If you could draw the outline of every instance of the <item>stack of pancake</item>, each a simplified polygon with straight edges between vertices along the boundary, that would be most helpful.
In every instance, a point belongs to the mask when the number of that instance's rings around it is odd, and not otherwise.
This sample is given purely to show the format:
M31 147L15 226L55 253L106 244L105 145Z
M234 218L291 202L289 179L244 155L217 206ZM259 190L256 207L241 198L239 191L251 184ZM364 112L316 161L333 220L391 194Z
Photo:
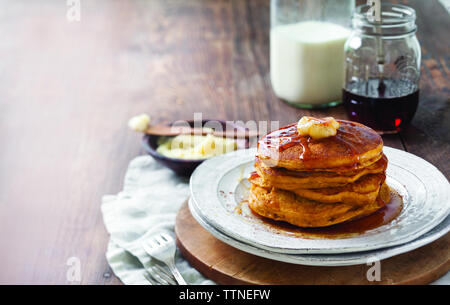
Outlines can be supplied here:
M256 172L252 173L249 178L251 185L249 205L252 210L262 216L287 222L300 227L324 227L344 222L374 213L390 201L390 189L385 183L385 173L387 165L387 157L382 153L383 145L381 137L373 130L358 123L338 119L339 125L336 135L318 139L299 134L296 124L290 125L268 134L259 141L255 164Z

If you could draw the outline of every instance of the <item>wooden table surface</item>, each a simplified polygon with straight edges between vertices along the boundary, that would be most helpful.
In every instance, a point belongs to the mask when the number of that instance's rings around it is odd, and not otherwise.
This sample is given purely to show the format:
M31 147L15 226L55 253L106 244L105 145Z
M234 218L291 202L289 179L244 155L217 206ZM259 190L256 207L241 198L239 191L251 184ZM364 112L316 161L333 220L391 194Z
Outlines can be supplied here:
M130 132L126 126L129 116L147 111L161 122L177 119L192 119L193 112L203 112L203 117L233 120L279 121L284 124L296 121L304 114L347 118L341 106L321 111L305 111L288 106L274 97L269 80L269 1L109 1L105 0L81 1L81 18L79 22L67 22L67 1L34 1L12 0L0 2L0 144L0 283L58 283L67 284L67 259L77 256L81 261L82 284L118 284L104 257L109 237L104 227L100 210L101 196L121 191L123 177L129 161L142 152L139 135ZM418 35L423 51L420 105L412 125L402 134L383 137L386 145L406 150L427 160L439 168L448 178L450 174L449 39L450 17L438 1L400 1L418 9Z

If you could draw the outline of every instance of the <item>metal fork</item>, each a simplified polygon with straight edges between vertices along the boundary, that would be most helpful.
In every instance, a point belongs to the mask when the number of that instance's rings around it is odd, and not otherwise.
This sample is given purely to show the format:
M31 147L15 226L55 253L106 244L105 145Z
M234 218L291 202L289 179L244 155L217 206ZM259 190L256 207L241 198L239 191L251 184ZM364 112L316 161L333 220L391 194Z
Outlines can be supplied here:
M145 278L150 284L155 285L175 285L177 284L170 273L168 273L165 269L158 265L154 265L156 266L148 267L144 272L144 276Z
M179 285L187 285L187 284L179 272L175 265L174 257L175 257L176 246L174 240L169 234L161 233L146 242L142 243L143 248L149 255L158 260L166 264L169 268L171 272L174 276Z

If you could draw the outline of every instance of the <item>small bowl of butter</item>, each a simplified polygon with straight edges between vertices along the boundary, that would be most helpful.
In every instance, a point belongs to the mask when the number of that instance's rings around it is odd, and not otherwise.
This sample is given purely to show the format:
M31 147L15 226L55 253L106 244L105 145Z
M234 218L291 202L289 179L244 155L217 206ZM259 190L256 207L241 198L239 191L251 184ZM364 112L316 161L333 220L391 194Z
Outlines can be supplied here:
M146 134L143 138L142 144L147 153L153 157L158 162L169 168L179 175L184 176L190 176L197 166L207 159L219 155L241 149L249 148L250 144L249 139L235 139L218 137L211 134L203 135L189 135L183 134L172 137L151 135ZM215 128L221 128L224 132L228 127L238 131L244 131L245 127L232 123L219 120L203 120L200 122L186 121L192 127Z

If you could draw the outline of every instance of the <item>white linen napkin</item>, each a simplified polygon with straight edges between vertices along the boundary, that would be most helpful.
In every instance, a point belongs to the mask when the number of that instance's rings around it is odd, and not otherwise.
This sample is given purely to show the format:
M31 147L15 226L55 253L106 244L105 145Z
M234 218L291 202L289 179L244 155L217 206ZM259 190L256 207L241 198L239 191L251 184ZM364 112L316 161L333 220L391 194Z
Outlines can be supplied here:
M145 252L141 246L141 241L163 229L174 236L173 230L177 211L189 195L189 188L188 179L178 177L170 170L160 165L150 156L139 156L130 162L124 181L123 191L115 195L103 195L101 208L105 225L110 237L106 255L107 260L115 275L125 284L149 284L144 277L144 266L148 267L156 263ZM206 279L183 259L177 251L176 264L180 272L188 284L214 284L214 282Z

